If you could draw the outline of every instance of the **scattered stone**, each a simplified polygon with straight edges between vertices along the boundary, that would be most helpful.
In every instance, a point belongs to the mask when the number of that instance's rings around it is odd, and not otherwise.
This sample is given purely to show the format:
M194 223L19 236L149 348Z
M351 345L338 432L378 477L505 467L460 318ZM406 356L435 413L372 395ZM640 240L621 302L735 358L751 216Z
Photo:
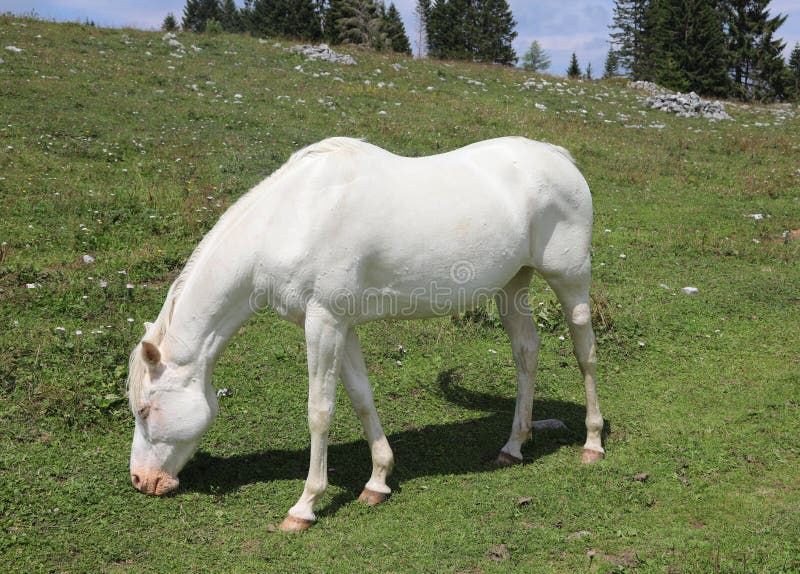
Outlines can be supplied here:
M646 473L639 473L633 476L633 480L637 482L645 482L649 477L650 476Z
M759 213L756 213L752 214L748 214L747 217L756 220L761 220L764 218L763 214Z
M516 502L517 506L524 506L530 504L532 500L532 497L523 497L525 498L521 498Z
M669 91L663 88L652 82L646 81L635 81L629 83L629 87L637 90L649 93L652 95L656 95L660 94L669 93Z
M699 289L695 287L689 286L682 288L682 292L688 295L692 295L693 296L699 294Z
M17 53L24 51L22 49L12 45L10 45L5 47L6 50L9 51Z
M299 53L303 55L309 60L319 60L348 65L356 65L357 63L352 56L338 53L333 50L326 44L321 44L317 45L295 45L288 50L293 53Z
M82 258L83 262L87 264L91 264L95 262L95 258L90 255L87 254L82 256L84 257Z

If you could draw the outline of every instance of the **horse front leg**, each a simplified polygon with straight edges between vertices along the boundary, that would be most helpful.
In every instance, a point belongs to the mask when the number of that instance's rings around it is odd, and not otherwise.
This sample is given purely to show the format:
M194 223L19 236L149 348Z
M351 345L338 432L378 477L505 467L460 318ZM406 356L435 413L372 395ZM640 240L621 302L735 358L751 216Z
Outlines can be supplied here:
M301 531L307 529L317 520L312 508L322 496L327 488L327 448L329 428L334 411L336 388L345 347L348 328L342 324L328 311L318 307L309 307L306 312L305 331L309 377L308 422L311 440L309 473L300 499L289 511L281 526L283 531Z

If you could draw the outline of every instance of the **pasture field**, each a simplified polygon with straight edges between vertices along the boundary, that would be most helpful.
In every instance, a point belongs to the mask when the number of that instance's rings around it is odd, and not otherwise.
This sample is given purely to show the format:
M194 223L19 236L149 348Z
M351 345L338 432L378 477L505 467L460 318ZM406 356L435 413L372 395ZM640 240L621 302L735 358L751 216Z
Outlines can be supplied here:
M625 81L568 81L500 67L410 59L350 49L357 66L310 61L287 50L289 43L238 36L178 34L183 50L153 32L102 29L3 16L0 20L0 513L0 571L5 572L798 572L800 561L800 231L800 108L728 104L734 122L715 122L647 110ZM373 509L356 502L371 467L359 424L340 389L330 448L330 485L313 530L297 536L275 530L301 491L308 463L304 342L300 331L266 311L253 318L231 342L212 379L223 394L219 418L182 474L178 494L161 499L140 495L129 485L128 460L133 423L124 395L128 354L160 308L170 284L201 237L232 202L305 145L334 134L361 137L402 155L425 155L512 133L570 148L594 193L593 302L600 348L599 391L606 424L606 460L590 467L579 464L583 435L584 393L563 319L552 293L538 280L530 287L543 340L534 417L563 419L571 431L540 434L525 448L526 465L500 469L492 462L510 430L516 379L510 345L491 306L458 318L367 325L360 330L378 408L396 458L390 501Z

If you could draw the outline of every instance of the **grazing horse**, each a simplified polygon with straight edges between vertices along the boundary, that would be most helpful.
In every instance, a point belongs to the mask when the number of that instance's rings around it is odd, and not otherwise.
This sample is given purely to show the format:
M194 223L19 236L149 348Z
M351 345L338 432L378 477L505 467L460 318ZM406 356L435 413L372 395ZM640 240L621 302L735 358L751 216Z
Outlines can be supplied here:
M603 423L596 392L596 354L589 299L592 210L590 190L566 149L514 136L477 143L448 153L420 158L401 157L359 140L333 137L296 152L285 165L237 201L202 240L168 293L159 315L131 354L128 384L129 402L136 421L129 468L133 485L143 493L162 495L178 487L178 475L218 412L217 397L209 379L216 361L229 339L253 313L269 304L281 317L305 329L309 378L308 419L311 441L309 473L301 496L280 526L285 530L305 530L316 520L313 508L327 487L327 445L337 382L341 378L369 441L373 470L360 499L371 505L385 500L391 491L386 482L394 457L377 415L355 325L378 319L407 319L449 315L470 309L488 297L495 297L502 323L509 336L518 374L518 392L511 434L497 458L500 465L522 462L521 445L531 436L533 395L539 343L528 304L529 281L536 270L556 293L563 308L585 385L587 437L581 460L593 463L604 456L601 438Z

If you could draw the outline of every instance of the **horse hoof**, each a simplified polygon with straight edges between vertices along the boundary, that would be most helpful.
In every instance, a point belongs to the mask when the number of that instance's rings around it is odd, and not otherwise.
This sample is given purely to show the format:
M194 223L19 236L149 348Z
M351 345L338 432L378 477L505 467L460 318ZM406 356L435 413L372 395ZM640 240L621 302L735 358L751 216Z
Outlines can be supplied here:
M584 449L581 458L581 462L585 464L591 464L600 461L604 459L604 453L599 451L588 449Z
M389 498L389 494L385 493L378 492L365 488L359 496L358 500L365 503L369 506L375 506L385 501Z
M514 456L508 453L501 451L498 456L495 463L502 467L507 467L515 465L523 464L523 459Z
M314 523L313 521L299 518L289 515L288 514L280 526L280 529L285 532L300 532L308 530Z

